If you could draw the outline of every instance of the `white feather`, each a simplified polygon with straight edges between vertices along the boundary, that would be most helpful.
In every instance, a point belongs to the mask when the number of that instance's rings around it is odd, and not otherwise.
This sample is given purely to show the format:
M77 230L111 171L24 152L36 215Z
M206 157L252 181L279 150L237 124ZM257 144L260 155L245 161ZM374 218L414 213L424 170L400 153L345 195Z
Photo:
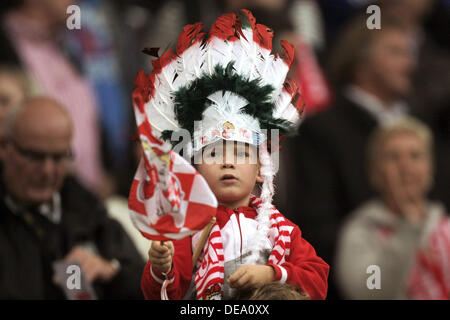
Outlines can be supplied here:
M289 94L286 90L282 90L282 91L274 101L275 107L273 114L274 117L277 118L281 117L283 113L289 106L291 102L292 98L291 94Z
M259 121L258 120L243 112L243 108L248 104L248 101L242 97L230 91L218 91L207 97L211 101L211 105L203 112L202 127L207 130L212 127L216 127L226 121L233 123L236 127L247 128L256 131L260 131Z
M177 65L176 70L177 76L173 83L174 90L178 90L180 87L185 86L192 81L201 76L201 66L204 62L205 56L206 51L202 48L202 44L198 41L190 47L185 50L181 56L177 58Z
M244 36L234 41L228 41L215 37L204 43L198 41L184 51L183 54L167 65L155 78L155 96L145 106L146 114L151 125L160 133L165 130L177 130L181 128L175 118L174 110L173 93L201 76L205 72L212 75L216 64L226 68L230 62L234 62L234 72L249 80L259 79L262 85L271 85L274 89L270 100L275 104L274 117L281 118L295 123L298 119L298 113L294 106L290 105L291 96L283 90L283 84L289 68L279 56L271 54L270 50L261 47L253 41L253 29L242 29ZM213 109L205 113L205 118L209 123L214 119L219 121L225 117L232 118L234 122L239 122L238 117L254 123L252 127L259 127L258 121L243 113L232 107L232 101L236 102L233 95L226 94L220 97L220 106L215 108L215 116L211 113ZM213 95L210 99L219 99L217 95ZM219 106L219 100L216 100L213 105ZM225 105L228 111L221 110ZM225 103L226 99L231 99L229 103Z

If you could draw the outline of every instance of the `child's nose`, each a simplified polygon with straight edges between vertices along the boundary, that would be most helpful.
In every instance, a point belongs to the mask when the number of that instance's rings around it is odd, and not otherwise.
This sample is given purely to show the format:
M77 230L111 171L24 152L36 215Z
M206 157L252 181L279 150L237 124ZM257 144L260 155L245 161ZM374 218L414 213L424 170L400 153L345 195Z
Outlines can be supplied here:
M222 165L223 168L234 168L234 163L228 162L224 162Z
M222 167L225 168L234 168L235 164L235 162L233 158L228 156L224 156L223 158L223 162Z

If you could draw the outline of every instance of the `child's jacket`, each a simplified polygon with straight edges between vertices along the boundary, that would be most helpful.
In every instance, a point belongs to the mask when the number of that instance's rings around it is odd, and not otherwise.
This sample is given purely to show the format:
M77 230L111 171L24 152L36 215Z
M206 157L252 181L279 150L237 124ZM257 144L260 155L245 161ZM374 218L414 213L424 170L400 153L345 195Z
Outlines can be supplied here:
M254 244L252 240L256 232L257 221L255 219L257 215L258 198L253 196L250 207L241 207L234 209L223 206L218 207L216 216L217 222L198 261L194 271L192 265L192 252L198 238L198 234L174 242L175 251L172 268L167 275L168 283L166 290L168 299L207 299L220 297L225 299L232 298L235 293L226 283L226 278L240 267ZM318 257L313 247L302 237L300 228L285 218L274 208L274 213L271 217L271 227L262 253L257 264L265 264L273 266L275 273L275 280L299 287L313 299L325 299L327 291L327 279L329 271L329 265ZM144 270L141 284L144 295L148 299L161 299L161 287L165 279L164 275L151 268L149 261Z

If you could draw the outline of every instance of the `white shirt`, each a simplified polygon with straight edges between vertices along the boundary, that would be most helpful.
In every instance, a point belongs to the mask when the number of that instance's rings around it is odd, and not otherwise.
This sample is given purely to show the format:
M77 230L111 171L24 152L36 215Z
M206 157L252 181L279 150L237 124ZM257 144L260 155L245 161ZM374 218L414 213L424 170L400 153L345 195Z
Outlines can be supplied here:
M407 105L402 101L397 101L389 105L387 105L384 103L377 97L358 87L354 85L349 85L345 90L345 95L363 109L372 115L377 121L379 125L383 125L391 122L406 115L408 111Z
M52 197L51 201L48 203L44 203L38 206L37 210L40 214L44 216L50 221L55 224L59 224L61 220L61 210L62 212L61 203L61 199L60 195L57 191ZM7 206L15 215L22 210L24 210L20 204L15 201L10 195L6 195L5 202Z

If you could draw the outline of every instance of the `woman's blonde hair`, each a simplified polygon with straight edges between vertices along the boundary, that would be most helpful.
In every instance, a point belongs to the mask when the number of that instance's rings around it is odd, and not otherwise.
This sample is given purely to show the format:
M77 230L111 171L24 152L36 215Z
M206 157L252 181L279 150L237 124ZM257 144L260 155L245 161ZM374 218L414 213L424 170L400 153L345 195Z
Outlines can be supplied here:
M433 146L433 136L431 131L426 124L421 121L410 116L406 116L396 120L395 120L379 127L371 134L367 147L367 157L369 170L372 170L377 160L381 148L388 139L393 136L402 133L412 134L416 136L424 143L428 157L432 162Z

